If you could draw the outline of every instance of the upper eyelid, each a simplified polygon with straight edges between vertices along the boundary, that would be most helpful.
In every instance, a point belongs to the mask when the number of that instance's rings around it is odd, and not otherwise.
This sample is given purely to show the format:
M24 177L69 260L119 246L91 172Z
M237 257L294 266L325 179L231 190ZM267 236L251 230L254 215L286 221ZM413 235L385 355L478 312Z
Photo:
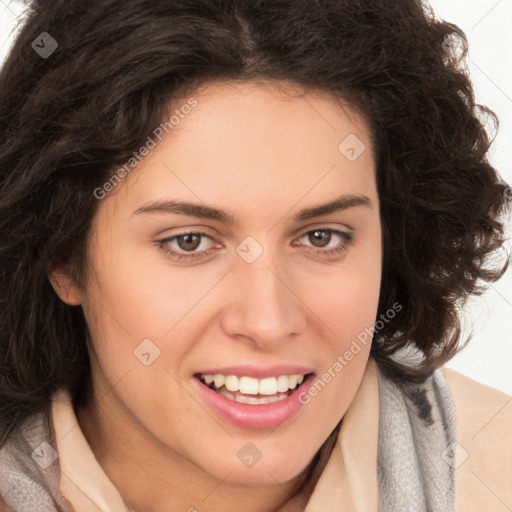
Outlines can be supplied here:
M302 236L312 231L319 230L328 230L336 232L336 231L344 233L353 234L355 230L346 225L344 227L338 226L334 227L326 224L321 224L316 226L304 228L297 231L297 236Z
M326 222L322 223L315 223L295 230L287 236L293 236L293 238L300 236L302 236L307 233L314 230L323 229L335 231L346 232L349 234L354 234L355 229L345 223L343 226L338 225L334 226L329 226L330 222ZM183 230L166 236L157 235L160 240L166 240L174 237L181 236L192 233L202 233L214 240L216 240L216 236L207 232L213 228L211 228L204 226L199 227L183 228ZM236 240L238 237L230 233L231 234L223 235L228 239ZM164 230L161 232L170 231L168 230ZM179 227L174 229L180 229Z

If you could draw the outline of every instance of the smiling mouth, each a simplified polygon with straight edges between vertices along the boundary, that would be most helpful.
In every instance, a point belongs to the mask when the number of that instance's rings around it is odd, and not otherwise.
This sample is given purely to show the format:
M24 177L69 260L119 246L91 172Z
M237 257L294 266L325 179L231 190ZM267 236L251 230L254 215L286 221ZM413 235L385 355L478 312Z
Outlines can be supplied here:
M271 377L260 379L244 376L214 374L196 374L195 376L202 384L231 401L251 405L261 405L268 404L284 400L289 397L312 372L307 374L282 375L275 377Z

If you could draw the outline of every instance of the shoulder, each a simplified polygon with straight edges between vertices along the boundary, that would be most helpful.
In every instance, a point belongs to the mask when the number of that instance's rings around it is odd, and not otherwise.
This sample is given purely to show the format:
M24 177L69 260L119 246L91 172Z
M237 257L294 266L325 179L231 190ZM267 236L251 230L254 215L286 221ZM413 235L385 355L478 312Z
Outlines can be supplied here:
M455 509L467 511L509 511L512 506L512 491L510 485L512 478L512 397L498 390L480 383L452 369L442 368L442 372L447 382L454 404L457 426L456 458L453 463L455 467Z
M48 409L34 414L27 418L13 430L6 442L0 449L0 512L6 512L24 510L70 511L69 505L59 491L59 484L60 470L53 428L48 410Z

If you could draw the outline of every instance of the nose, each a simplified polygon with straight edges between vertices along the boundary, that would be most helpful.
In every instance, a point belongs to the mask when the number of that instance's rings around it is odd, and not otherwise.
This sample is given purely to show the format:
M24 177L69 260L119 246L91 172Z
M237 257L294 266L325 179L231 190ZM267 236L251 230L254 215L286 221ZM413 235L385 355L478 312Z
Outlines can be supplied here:
M285 271L282 265L276 264L275 259L271 261L264 252L255 262L248 263L239 258L235 263L235 267L230 280L230 287L228 291L230 298L221 315L223 331L230 337L248 340L263 349L270 350L288 342L295 336L304 331L306 324L304 313L305 305L289 268Z

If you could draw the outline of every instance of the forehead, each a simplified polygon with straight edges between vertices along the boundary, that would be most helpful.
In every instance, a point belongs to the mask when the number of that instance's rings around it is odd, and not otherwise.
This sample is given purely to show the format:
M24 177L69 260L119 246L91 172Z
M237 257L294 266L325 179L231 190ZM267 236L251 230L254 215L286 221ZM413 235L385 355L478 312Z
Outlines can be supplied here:
M344 104L343 99L327 92L316 90L305 90L297 85L271 81L259 83L249 82L223 82L206 84L188 96L173 102L169 112L169 116L179 111L193 98L196 104L191 112L181 116L172 130L175 137L166 138L168 143L188 135L193 131L196 142L207 142L200 137L222 139L227 143L232 142L231 146L249 141L254 148L259 143L268 148L272 146L272 139L265 136L269 134L279 135L279 144L315 137L324 138L327 146L338 138L351 133L359 135L371 146L370 134L365 119L353 109ZM264 137L248 141L247 134ZM326 149L320 146L319 151Z
M291 90L288 86L285 92L273 84L233 83L220 83L207 86L173 104L169 113L173 118L172 129L168 130L123 182L118 199L127 204L132 210L141 207L144 203L178 195L181 199L212 204L230 204L232 211L258 207L267 210L286 205L290 207L306 196L310 199L301 206L343 194L362 194L375 197L374 161L369 133L364 120L353 111L327 95L313 92L305 94L297 89ZM194 108L180 109L181 105L194 104Z

